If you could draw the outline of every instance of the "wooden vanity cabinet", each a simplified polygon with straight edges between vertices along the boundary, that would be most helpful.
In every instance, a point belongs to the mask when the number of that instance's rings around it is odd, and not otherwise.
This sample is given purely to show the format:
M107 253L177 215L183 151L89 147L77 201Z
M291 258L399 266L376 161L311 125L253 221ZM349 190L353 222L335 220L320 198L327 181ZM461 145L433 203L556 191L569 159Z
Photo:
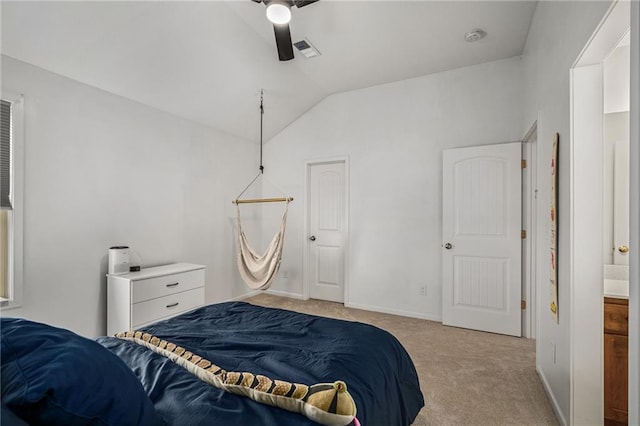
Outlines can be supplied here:
M627 425L628 421L628 299L604 298L604 426Z

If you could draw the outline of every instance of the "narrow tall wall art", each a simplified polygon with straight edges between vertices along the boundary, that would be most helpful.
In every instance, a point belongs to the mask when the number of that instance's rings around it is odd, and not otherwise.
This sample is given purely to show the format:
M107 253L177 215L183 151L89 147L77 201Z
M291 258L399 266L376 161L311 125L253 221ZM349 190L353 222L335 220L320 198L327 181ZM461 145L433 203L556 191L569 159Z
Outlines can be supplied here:
M557 189L558 183L558 176L557 172L558 160L559 133L555 133L553 143L551 165L551 187L550 226L550 310L555 321L558 322L558 306L557 257L557 205L558 193Z

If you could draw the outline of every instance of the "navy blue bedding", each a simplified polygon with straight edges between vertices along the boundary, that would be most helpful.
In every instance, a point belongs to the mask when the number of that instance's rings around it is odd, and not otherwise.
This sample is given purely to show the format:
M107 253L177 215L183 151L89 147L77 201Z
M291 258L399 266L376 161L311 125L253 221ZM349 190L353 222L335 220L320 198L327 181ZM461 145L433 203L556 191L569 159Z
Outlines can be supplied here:
M344 380L357 406L357 418L363 426L399 426L411 424L424 403L415 368L408 354L395 337L385 331L370 325L302 314L285 310L261 307L242 302L230 302L207 306L146 327L141 330L179 345L213 362L228 371L246 371L287 381L308 384ZM184 369L165 358L135 343L110 337L98 338L101 344L123 359L140 379L158 414L170 425L225 425L303 426L316 424L302 415L257 403L247 398L227 393L201 381Z

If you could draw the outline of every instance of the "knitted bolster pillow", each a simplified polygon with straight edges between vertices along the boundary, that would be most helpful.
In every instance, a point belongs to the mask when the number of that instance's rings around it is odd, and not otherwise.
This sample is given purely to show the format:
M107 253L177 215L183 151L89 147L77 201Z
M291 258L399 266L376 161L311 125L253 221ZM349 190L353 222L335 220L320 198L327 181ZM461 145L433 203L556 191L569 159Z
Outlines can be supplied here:
M330 426L346 426L353 422L356 415L356 406L344 382L324 383L315 384L311 386L277 380L261 375L257 375L247 372L228 372L209 361L178 346L147 333L134 331L117 333L115 337L133 342L146 347L159 354L166 357L189 371L200 379L216 387L235 394L248 397L258 402L299 413L320 424Z

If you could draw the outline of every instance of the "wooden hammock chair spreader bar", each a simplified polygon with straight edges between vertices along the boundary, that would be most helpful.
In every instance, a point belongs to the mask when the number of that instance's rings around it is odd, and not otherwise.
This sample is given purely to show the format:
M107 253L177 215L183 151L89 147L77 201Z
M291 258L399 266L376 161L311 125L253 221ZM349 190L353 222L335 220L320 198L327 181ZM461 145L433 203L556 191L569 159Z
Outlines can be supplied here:
M284 202L290 202L294 200L294 198L292 197L281 197L279 198L271 198L255 199L235 200L231 202L234 204L242 204L261 203Z

